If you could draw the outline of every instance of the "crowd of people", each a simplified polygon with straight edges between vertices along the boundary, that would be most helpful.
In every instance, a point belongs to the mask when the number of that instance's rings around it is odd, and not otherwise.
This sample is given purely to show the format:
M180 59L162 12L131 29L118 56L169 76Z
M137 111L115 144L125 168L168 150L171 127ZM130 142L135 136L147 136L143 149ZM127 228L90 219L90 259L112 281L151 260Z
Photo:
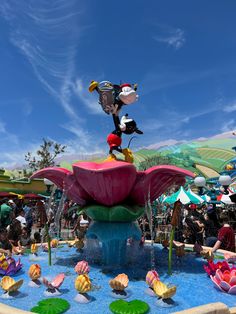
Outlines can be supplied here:
M21 253L26 248L30 248L31 243L39 243L44 241L42 231L46 224L48 224L49 232L52 237L59 237L58 231L55 225L55 217L59 206L59 202L52 202L49 208L47 202L43 200L26 200L16 199L14 200L5 198L0 201L0 252L8 255ZM89 222L89 218L84 214L77 215L78 207L67 199L63 205L63 209L60 221L60 229L70 229L73 236L79 238L84 238Z
M197 243L206 246L211 247L213 252L220 248L223 249L235 252L235 232L236 222L235 205L223 210L222 208L218 209L211 204L199 206L193 204L182 206L181 213L179 219L178 225L175 230L175 240L181 242L189 244L193 244ZM153 236L156 242L162 242L168 239L171 228L172 207L168 206L162 215L153 216L153 227L154 231ZM145 239L151 239L151 237L148 219L145 217L139 221L141 228L145 234Z
M29 247L32 241L37 241L37 233L34 234L34 238L31 240L31 232L33 224L33 217L34 213L33 208L33 204L31 202L23 203L23 201L18 199L14 201L10 199L5 198L0 201L1 206L0 207L0 253L4 253L11 256L11 253L17 253L21 251L23 247Z
M47 202L43 200L38 200L24 201L19 199L13 200L5 198L0 201L0 253L10 254L19 252L23 248L30 247L31 243L35 242L39 243L43 241L42 236L42 231L45 225L48 224L50 235L60 238L55 221L55 217L59 206L59 202L52 202L49 207ZM211 205L198 206L191 204L182 207L178 225L175 230L175 240L183 243L204 245L212 248L213 252L220 248L231 251L235 251L235 231L236 225L235 206L224 211L222 209L218 210L215 206ZM83 239L89 224L90 220L86 215L78 212L78 206L67 199L64 204L60 221L60 230L64 229L70 230L70 234L79 239ZM144 243L145 239L154 239L158 242L163 242L163 240L168 240L171 226L172 209L170 205L161 216L155 215L152 218L153 233L150 232L150 223L146 216L139 219L140 228L143 232L142 238L140 244Z

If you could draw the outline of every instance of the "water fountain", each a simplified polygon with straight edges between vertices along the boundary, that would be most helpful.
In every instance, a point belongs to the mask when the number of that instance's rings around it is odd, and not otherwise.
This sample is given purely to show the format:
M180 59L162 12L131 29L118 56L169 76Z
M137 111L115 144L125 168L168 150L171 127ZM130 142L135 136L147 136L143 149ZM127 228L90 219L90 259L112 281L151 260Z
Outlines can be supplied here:
M62 168L48 168L40 170L33 175L33 178L46 178L50 180L60 188L64 188L67 197L80 204L83 209L90 218L94 221L90 226L87 234L89 238L97 238L102 242L103 252L103 262L108 265L117 264L122 264L125 262L126 244L128 238L141 239L141 230L134 221L141 216L145 211L145 207L148 212L149 222L152 231L152 214L150 210L152 201L162 194L170 185L183 183L186 176L192 176L191 172L172 166L157 166L141 172L137 171L134 165L121 161L110 161L101 163L85 162L77 163L73 165L73 172Z

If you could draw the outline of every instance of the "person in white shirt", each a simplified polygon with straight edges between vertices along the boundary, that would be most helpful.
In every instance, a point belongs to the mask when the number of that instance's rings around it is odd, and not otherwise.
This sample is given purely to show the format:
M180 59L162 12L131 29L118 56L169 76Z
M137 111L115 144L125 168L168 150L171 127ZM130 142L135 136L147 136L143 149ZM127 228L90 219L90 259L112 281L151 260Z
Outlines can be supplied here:
M18 216L15 218L21 223L21 227L23 228L26 227L26 220L24 216L25 216L25 213L23 209L21 209Z

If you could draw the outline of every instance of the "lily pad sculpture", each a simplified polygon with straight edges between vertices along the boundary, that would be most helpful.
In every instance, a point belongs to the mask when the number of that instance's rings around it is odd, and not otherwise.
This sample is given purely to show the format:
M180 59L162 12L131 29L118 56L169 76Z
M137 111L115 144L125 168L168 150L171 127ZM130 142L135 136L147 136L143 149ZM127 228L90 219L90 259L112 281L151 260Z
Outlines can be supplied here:
M46 299L39 301L37 306L33 307L31 310L31 312L35 313L44 314L61 314L66 312L70 307L70 306L69 302L63 299L59 298L50 298Z
M112 302L109 307L112 313L117 314L143 314L148 313L149 309L149 305L145 302L138 300L133 300L129 302L128 302L124 300L117 300L113 302Z

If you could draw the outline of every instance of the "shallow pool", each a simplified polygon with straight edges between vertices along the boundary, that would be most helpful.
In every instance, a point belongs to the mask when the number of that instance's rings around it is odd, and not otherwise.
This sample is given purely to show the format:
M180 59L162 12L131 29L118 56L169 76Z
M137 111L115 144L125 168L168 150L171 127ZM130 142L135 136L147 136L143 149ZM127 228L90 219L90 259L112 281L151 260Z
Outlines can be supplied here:
M124 272L128 275L130 280L128 288L130 296L127 300L139 299L148 303L150 307L150 313L169 313L212 302L222 302L230 306L236 306L236 297L219 291L214 288L213 284L204 271L203 266L205 262L202 258L198 257L192 252L187 252L185 256L181 258L173 257L173 274L171 277L167 275L167 259L168 251L159 246L155 246L155 265L160 277L163 282L173 284L177 286L177 292L173 299L172 307L163 307L163 304L157 303L157 298L148 296L145 292L147 286L145 282L145 276L151 265L151 250L150 245L140 249L130 246L127 253L128 259L128 266L121 269L116 268L102 270L102 266L90 265L91 269L89 275L92 281L93 289L89 294L92 298L92 302L88 304L80 304L73 300L77 294L77 292L74 287L74 282L77 275L74 271L74 267L79 260L87 258L85 253L79 253L73 248L69 248L65 245L52 253L53 259L53 264L50 268L47 263L47 253L40 252L35 261L32 261L32 255L27 255L20 257L23 264L23 269L13 276L15 280L24 279L24 283L20 290L19 295L14 299L1 299L0 302L29 311L40 300L46 298L43 292L47 289L42 285L38 288L32 288L28 286L30 280L27 273L30 265L34 263L40 264L42 269L42 276L51 279L58 273L65 273L66 277L64 282L60 290L62 294L60 297L69 301L71 308L65 313L72 314L78 313L89 314L93 313L100 314L112 313L109 310L109 305L114 299L111 295L111 289L109 285L109 280L118 274ZM94 251L93 259L96 259L99 252Z

